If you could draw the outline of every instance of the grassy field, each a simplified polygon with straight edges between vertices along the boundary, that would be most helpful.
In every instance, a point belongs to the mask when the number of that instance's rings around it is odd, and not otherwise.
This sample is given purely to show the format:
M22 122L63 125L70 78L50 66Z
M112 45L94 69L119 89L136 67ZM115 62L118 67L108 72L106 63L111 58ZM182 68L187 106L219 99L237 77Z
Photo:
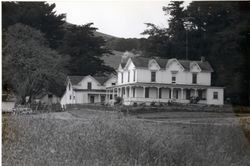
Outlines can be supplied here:
M197 166L217 165L222 166L235 165L244 166L250 165L249 159L249 145L241 124L223 125L214 125L213 121L206 121L206 123L170 123L163 123L167 121L157 121L134 117L125 117L121 114L89 110L76 110L68 112L33 115L3 116L3 154L2 159L3 165L23 165L27 166L32 165L87 165L85 166L94 165L104 166L108 165L119 166L126 166L130 165L139 166L161 166L165 165L174 166L184 165ZM176 118L176 114L171 116Z

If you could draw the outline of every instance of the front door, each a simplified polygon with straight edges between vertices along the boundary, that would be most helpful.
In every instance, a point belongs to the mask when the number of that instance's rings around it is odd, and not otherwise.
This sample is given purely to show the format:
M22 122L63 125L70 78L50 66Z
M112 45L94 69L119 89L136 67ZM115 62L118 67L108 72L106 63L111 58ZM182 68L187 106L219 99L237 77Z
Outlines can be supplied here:
M90 96L90 103L94 103L95 101L94 100L94 96Z
M105 96L101 95L101 103L104 103L105 101Z

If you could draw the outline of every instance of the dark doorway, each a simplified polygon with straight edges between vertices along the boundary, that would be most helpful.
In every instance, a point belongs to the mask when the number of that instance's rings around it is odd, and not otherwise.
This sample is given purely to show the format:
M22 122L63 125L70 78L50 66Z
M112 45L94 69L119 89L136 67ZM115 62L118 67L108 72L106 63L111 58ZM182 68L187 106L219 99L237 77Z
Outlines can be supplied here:
M95 101L94 100L94 96L90 96L90 103L94 103Z

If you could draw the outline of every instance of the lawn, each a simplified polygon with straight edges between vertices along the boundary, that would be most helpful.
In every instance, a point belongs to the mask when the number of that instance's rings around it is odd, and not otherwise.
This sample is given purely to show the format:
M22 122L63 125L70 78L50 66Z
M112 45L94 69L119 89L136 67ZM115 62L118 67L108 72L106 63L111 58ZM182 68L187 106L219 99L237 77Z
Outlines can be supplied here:
M242 166L250 164L249 159L249 143L246 138L241 126L236 124L230 125L213 125L213 122L200 124L176 123L162 123L158 121L139 119L129 116L125 117L121 114L98 111L84 110L76 110L62 113L51 113L35 115L27 115L3 116L3 155L2 159L3 165L77 165L104 165L125 166L130 165L139 166L184 165L196 166L217 165L225 166L232 165L238 165Z

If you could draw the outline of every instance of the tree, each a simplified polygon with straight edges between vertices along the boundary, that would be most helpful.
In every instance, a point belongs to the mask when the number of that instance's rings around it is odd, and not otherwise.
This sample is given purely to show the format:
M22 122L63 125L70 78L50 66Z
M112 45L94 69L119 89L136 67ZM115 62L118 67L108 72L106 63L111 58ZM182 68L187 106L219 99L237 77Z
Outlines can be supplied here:
M55 8L55 4L50 4L43 2L2 2L2 25L3 29L7 29L8 27L17 23L21 23L32 27L39 30L43 33L45 34L45 38L49 41L49 44L51 48L56 48L59 46L64 34L64 29L63 25L65 24L65 14L59 14L58 16L54 10Z
M44 90L51 91L58 94L61 90L60 88L64 84L65 76L65 71L63 67L65 62L65 61L57 52L50 49L43 34L39 31L26 25L20 24L16 24L9 27L4 35L3 50L3 76L12 86L15 92L18 96L22 105L25 101L25 96L30 96L30 102L33 97L40 93Z
M71 75L93 75L99 73L109 73L115 70L109 67L104 65L104 63L102 59L100 59L103 55L108 53L111 54L111 52L105 46L106 42L105 41L102 37L98 37L94 35L94 32L98 29L93 27L92 28L93 23L91 23L81 26L72 25L68 25L64 38L62 46L60 47L60 51L62 54L69 55L70 59L69 58L69 63L67 67Z

